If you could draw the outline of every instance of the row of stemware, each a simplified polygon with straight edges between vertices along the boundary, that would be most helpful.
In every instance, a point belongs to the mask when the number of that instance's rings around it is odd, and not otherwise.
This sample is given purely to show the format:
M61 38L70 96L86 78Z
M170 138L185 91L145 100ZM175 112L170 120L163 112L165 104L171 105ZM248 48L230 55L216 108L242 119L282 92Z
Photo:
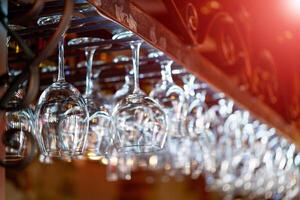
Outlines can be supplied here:
M179 177L183 175L190 175L194 178L204 175L210 188L226 192L226 198L233 198L236 194L256 198L262 197L291 199L298 195L300 178L299 174L300 156L293 144L289 144L286 140L276 135L276 131L259 122L251 117L248 112L237 108L231 100L225 98L224 94L212 91L206 84L202 83L190 74L183 77L184 86L180 87L173 81L171 68L173 61L169 59L161 60L157 59L161 67L162 80L158 82L148 96L139 88L139 56L142 40L138 39L128 42L132 50L132 65L126 65L127 73L124 84L121 89L117 91L109 102L93 86L93 56L97 48L104 49L112 47L109 45L84 47L87 71L85 92L82 96L72 84L66 82L64 72L64 37L62 37L58 49L58 79L42 93L36 106L34 115L29 109L15 113L7 113L7 121L10 127L20 129L20 134L13 139L15 146L6 149L8 157L15 159L22 157L26 140L23 129L32 132L37 141L41 154L40 158L42 162L51 162L53 158L57 158L68 161L86 158L93 160L100 160L108 165L108 180L119 179L131 179L131 172L141 167L146 169L164 171L169 176ZM73 39L68 42L69 46L101 41L104 39L98 38L83 37ZM39 25L59 22L59 16L42 18L38 21ZM113 39L132 38L134 33L127 31L114 34ZM158 51L149 52L149 58L158 58L163 54ZM115 58L115 62L130 59L123 56Z

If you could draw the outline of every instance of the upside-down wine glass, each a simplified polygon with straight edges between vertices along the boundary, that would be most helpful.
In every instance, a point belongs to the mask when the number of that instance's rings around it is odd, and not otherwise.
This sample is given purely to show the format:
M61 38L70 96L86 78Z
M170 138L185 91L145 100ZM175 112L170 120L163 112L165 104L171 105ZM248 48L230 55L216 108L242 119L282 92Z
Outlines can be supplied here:
M207 110L207 106L205 102L206 94L206 84L200 82L194 75L190 74L183 75L183 83L184 83L183 87L185 92L186 98L186 110L184 120L184 129L188 137L191 141L190 150L190 168L191 177L194 179L198 178L203 171L204 166L203 159L203 145L205 145L205 140L207 141L204 137L204 132L209 132L205 118L205 114Z
M112 44L105 44L107 45L95 46L88 46L83 48L86 58L87 67L86 74L86 85L85 92L83 96L86 102L89 114L89 125L88 134L85 151L85 156L92 160L99 160L103 156L107 155L112 144L111 125L111 119L108 113L108 111L103 104L102 99L98 92L94 90L92 78L93 72L92 68L94 55L97 48L106 49L110 48ZM88 37L80 37L72 39L68 42L68 45L71 46L90 43L103 41L104 39L100 38Z
M132 58L134 71L134 91L116 104L112 116L116 131L115 145L119 153L140 153L153 152L163 149L167 135L167 131L166 117L164 112L160 105L158 104L152 99L141 92L139 85L139 52L142 41L140 39L129 42L132 50L133 56ZM130 38L134 35L131 31L126 31L114 35L113 39Z
M155 85L154 89L150 92L150 97L157 101L163 108L166 114L167 120L167 124L169 124L168 129L168 135L174 137L183 137L184 135L183 125L185 108L184 109L185 101L185 94L182 88L175 84L172 77L172 72L171 68L173 61L169 59L165 59L159 62L161 68L161 72L162 80Z
M4 154L0 156L1 158L0 162L3 162L4 164L15 163L20 161L29 156L27 150L33 145L31 140L34 134L34 128L33 124L34 116L31 107L26 107L28 108L23 108L19 110L10 111L6 111L3 118L0 119L3 120L3 124L5 132L2 134L0 134L0 143L4 144ZM14 93L13 97L9 100L7 106L11 108L18 106L21 99L24 98L25 93L25 89L27 85L28 81L26 81L19 86L18 90ZM8 72L9 76L15 76L19 74L19 70L9 70ZM26 28L15 25L10 25L8 26L14 30L20 30Z
M184 89L187 101L186 102L186 109L184 123L185 130L187 135L192 139L194 139L198 137L208 128L209 124L208 125L205 119L205 114L208 108L208 107L205 102L206 96L206 84L202 83L199 83L199 82L194 75L190 74L184 76L183 80L184 84Z
M88 128L88 112L86 104L79 91L71 84L65 81L64 68L64 37L62 36L59 42L58 49L58 79L42 92L37 104L35 114L36 118L35 121L35 132L40 149L41 154L46 158L57 157L67 161L70 161L75 156L83 155L84 146L86 141ZM38 20L39 25L43 25L51 23L57 23L57 18L61 18L53 14L53 16L45 17Z
M27 143L29 139L27 134L32 134L33 137L33 132L34 128L33 123L34 116L32 111L30 108L26 108L18 111L10 111L5 113L5 132L1 137L2 142L5 144L5 155L3 161L6 162L13 162L18 161L26 157L26 153ZM14 132L9 132L12 131Z
M162 152L166 155L161 154L159 155L166 158L171 157L171 159L165 161L168 164L170 164L171 168L168 172L169 175L179 178L181 175L180 171L184 169L190 162L186 162L189 160L189 152L190 146L186 143L188 138L184 138L185 134L183 125L186 108L184 107L186 103L185 94L182 88L177 85L173 80L171 67L173 63L173 61L167 58L162 57L164 54L162 52L156 51L157 52L152 52L147 56L150 58L157 58L159 63L161 67L161 81L156 84L154 88L150 93L150 97L156 100L163 108L166 114L168 127L168 139L167 139L165 151Z

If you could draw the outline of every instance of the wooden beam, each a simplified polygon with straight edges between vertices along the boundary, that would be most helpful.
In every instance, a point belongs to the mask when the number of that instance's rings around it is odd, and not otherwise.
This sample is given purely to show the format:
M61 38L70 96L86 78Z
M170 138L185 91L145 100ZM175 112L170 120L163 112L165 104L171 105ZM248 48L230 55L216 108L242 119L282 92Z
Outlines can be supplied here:
M242 64L238 63L234 66L229 66L224 70L222 65L226 65L226 58L220 61L219 57L223 52L215 52L220 50L220 38L219 31L215 31L214 40L210 40L212 37L206 37L207 40L197 43L188 43L180 38L181 35L171 29L130 1L118 0L88 0L97 8L100 13L134 32L146 41L155 47L163 51L170 57L201 79L234 99L236 103L248 110L262 121L277 129L280 133L300 147L300 128L296 126L293 121L285 117L284 113L279 113L275 106L260 98L259 96L264 95L268 98L263 90L257 93L253 92L251 87L257 78L252 70L257 67L252 60L243 34L240 30L242 29L227 12L220 10L218 17L208 19L209 22L214 21L214 28L227 27L223 30L227 34L233 34L231 39L234 38L240 47L239 55L244 59ZM194 23L197 18L197 9L193 10L194 7L186 1L180 1L183 8L186 6L191 9L191 14L196 16L191 16L193 20L187 22ZM208 26L198 31L188 30L193 34L204 32L210 32L212 28ZM230 70L235 67L243 70L232 73ZM214 52L213 56L208 56L207 49ZM268 73L271 77L276 75L273 73ZM166 16L169 19L175 19L171 16ZM205 46L208 47L209 45L213 48L202 48ZM225 31L231 30L230 33ZM215 45L219 45L217 49ZM274 84L270 81L269 84ZM219 62L215 61L219 59Z
M0 75L5 74L7 69L7 46L6 48L7 35L6 31L2 25L1 23L0 25ZM5 198L5 169L0 167L0 200L4 200ZM4 113L0 111L0 136L1 136L4 130L4 127L2 123L4 122L3 117L4 119ZM7 13L7 0L1 0L0 4L0 8L6 13ZM3 157L4 153L4 148L2 142L0 142L0 157ZM0 98L5 90L2 88L0 88Z

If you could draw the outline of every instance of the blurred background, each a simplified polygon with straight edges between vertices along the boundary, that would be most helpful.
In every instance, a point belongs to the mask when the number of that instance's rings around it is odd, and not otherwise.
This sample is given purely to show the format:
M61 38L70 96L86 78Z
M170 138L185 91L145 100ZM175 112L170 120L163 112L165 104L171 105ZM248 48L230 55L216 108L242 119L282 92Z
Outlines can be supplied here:
M195 180L188 177L171 178L158 172L142 171L133 172L131 181L124 180L113 182L106 181L106 168L102 163L102 167L98 162L92 161L77 161L73 163L57 162L51 165L40 164L37 160L26 169L21 171L7 170L6 173L5 191L7 200L38 200L42 199L47 200L87 200L85 199L94 200L98 199L113 200L152 200L156 199L171 200L208 200L221 199L217 192L206 192L204 181L201 177Z

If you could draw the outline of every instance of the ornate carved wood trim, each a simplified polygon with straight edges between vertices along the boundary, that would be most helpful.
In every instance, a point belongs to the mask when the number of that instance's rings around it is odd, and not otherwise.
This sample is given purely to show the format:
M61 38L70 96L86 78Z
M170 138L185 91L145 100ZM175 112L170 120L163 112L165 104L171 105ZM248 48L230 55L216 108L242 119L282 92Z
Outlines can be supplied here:
M252 26L250 17L247 6L237 2L230 2L230 6L226 5L225 1L186 1L164 0L169 9L176 8L176 12L167 12L166 17L170 20L179 20L177 29L180 28L187 32L183 37L191 39L184 39L177 33L171 30L177 30L166 26L160 21L135 5L133 1L117 0L89 0L90 3L97 7L98 11L109 18L138 34L143 39L164 52L177 62L196 75L201 79L209 83L217 89L222 91L231 97L241 106L249 110L258 118L276 128L285 136L300 146L300 127L297 125L298 111L292 119L290 113L286 114L285 110L290 108L290 98L287 102L281 97L285 95L285 91L281 89L282 85L280 80L278 80L278 66L270 50L261 48L260 44L253 45L251 39L254 38L256 32L251 32ZM296 105L300 105L297 99L293 98ZM294 106L290 109L295 112ZM297 93L296 88L292 92ZM240 1L246 4L245 1Z

